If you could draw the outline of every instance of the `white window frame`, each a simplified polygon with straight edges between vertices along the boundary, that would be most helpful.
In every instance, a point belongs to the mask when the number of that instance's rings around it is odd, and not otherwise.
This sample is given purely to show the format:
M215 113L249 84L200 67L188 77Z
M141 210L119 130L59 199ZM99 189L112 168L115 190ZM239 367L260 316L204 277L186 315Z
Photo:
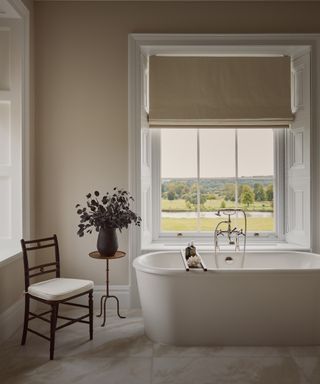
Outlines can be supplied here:
M152 200L150 209L152 212L152 241L155 243L184 243L192 240L196 240L198 244L209 244L212 240L212 232L206 231L199 232L195 231L167 232L161 231L161 139L161 129L150 129L151 147L151 178ZM284 149L285 139L285 133L284 129L276 129L274 132L274 160L274 190L275 220L276 226L273 232L259 232L259 236L252 232L247 232L247 239L251 242L272 241L283 240L285 235L284 230L284 218L285 180L284 176L285 172L285 153Z
M13 201L10 203L15 205L15 215L12 219L12 223L15 227L12 238L4 239L0 243L0 267L4 266L22 256L20 242L21 237L29 238L31 225L31 192L32 188L31 177L31 160L30 121L31 117L30 108L30 101L31 97L30 88L30 12L22 0L7 0L4 4L5 13L1 18L1 24L3 28L12 28L12 25L16 25L13 30L16 40L14 43L19 52L14 52L15 55L19 56L19 83L14 92L8 91L0 91L1 100L7 100L11 103L16 103L19 107L19 115L16 120L17 121L15 129L17 142L15 148L16 156L14 176L19 190L14 191Z
M128 124L129 178L128 182L129 188L135 198L135 210L142 213L141 182L142 177L141 162L142 151L141 146L142 125L145 119L141 113L144 104L143 95L144 79L145 73L143 66L151 54L176 54L178 49L183 54L199 54L207 55L214 50L222 55L232 50L235 55L239 55L250 52L259 55L268 55L285 54L295 58L302 54L308 49L311 53L311 61L310 66L311 76L315 75L311 82L310 149L310 203L312 208L310 212L310 245L302 247L282 241L275 242L271 244L259 244L249 249L302 250L312 250L320 253L320 238L318 234L320 227L320 158L317 153L320 142L320 114L316 112L320 110L320 34L130 34L128 48ZM134 258L148 251L171 249L180 249L180 245L160 244L153 243L151 234L133 226L129 230L129 254L131 266ZM131 267L129 274L129 279L132 307L139 305L138 293L135 272ZM152 222L151 214L147 222ZM212 250L212 241L208 249Z

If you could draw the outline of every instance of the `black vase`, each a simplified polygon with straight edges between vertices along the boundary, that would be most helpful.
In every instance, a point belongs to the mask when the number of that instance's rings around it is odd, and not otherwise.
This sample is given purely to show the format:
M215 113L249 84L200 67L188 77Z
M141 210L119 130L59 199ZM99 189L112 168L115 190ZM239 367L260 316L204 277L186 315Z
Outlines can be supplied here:
M97 241L97 249L101 255L106 256L113 256L116 252L118 249L118 241L117 237L116 228L100 228Z

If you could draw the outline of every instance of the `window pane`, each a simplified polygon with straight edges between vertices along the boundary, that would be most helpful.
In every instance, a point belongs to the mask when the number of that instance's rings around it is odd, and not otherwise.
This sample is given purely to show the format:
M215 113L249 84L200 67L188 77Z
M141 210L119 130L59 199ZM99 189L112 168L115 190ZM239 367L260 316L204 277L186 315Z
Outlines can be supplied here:
M200 231L213 231L217 223L222 220L215 215L216 211L222 208L235 208L235 129L203 129L199 130L200 152L200 189L201 193L200 204Z
M161 231L171 231L175 232L196 231L198 227L197 218L196 198L197 194L197 131L193 129L161 129L161 193L162 197L161 206Z
M229 129L199 129L199 164L197 164L197 130L191 129L161 129L161 136L161 231L183 232L188 231L213 231L220 218L214 214L218 209L242 207L247 213L249 232L268 232L275 230L274 204L273 192L274 188L274 174L273 129L237 129L238 157L238 178L236 183L236 130ZM197 205L197 174L199 166L199 174L200 206ZM245 226L240 214L235 220L235 225L242 228ZM198 221L198 208L200 216Z
M248 220L248 231L253 232L274 231L275 227L274 204L273 194L274 188L274 164L273 141L273 129L238 129L238 185L239 207L246 211Z

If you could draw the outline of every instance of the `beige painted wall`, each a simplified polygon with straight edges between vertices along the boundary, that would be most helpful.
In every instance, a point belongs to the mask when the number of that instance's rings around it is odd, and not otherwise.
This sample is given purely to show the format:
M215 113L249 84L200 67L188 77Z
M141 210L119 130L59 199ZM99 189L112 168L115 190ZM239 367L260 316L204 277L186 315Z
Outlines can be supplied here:
M96 236L79 239L75 234L78 221L74 207L77 202L83 202L86 193L92 189L111 190L113 186L128 187L128 135L127 130L128 88L127 83L128 33L295 33L320 32L320 3L241 3L163 3L49 2L37 2L35 6L36 14L36 111L37 234L44 235L56 232L61 242L62 264L64 275L89 278L102 285L104 281L103 265L98 261L89 259L87 253L95 248ZM112 262L112 284L128 284L128 265L127 258ZM127 234L120 235L120 249L127 250Z

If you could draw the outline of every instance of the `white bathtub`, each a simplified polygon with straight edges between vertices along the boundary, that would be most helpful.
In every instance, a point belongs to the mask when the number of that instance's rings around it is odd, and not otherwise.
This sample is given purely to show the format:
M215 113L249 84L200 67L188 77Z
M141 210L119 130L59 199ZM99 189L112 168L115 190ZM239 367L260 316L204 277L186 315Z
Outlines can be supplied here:
M213 253L200 253L209 271L197 270L186 271L179 252L155 252L140 256L134 260L145 326L146 335L154 341L174 345L311 345L320 344L320 255L300 252L248 252L242 261L242 253L219 253L217 259L217 266ZM230 264L225 261L226 256L232 256L234 261Z

